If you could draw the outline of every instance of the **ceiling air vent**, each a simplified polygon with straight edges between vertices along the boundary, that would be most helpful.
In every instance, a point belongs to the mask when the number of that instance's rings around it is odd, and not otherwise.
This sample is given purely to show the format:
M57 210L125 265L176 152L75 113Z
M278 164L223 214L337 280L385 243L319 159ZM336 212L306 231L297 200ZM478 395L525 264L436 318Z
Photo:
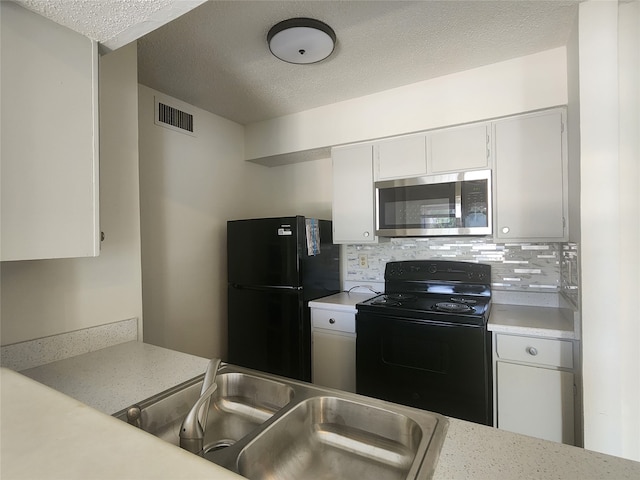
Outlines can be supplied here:
M180 132L194 135L194 116L191 114L166 104L156 98L155 101L155 124Z

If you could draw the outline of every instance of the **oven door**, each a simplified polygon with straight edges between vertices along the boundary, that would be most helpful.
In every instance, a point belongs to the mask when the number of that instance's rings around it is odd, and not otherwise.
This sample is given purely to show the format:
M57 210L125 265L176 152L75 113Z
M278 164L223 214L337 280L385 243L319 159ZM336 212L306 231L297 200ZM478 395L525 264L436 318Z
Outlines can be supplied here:
M486 170L376 182L376 204L377 236L421 236L484 235L492 233L491 182L491 171Z
M445 415L486 425L492 425L491 336L484 327L467 325L412 320L358 312L356 319L357 336L356 347L356 393L435 412Z

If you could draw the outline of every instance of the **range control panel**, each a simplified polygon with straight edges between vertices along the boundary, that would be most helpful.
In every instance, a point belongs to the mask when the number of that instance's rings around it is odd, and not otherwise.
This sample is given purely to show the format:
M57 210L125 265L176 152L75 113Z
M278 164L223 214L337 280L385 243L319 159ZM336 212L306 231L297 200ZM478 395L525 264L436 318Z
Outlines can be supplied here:
M491 265L468 262L464 262L440 260L417 260L415 261L406 261L390 262L386 264L385 273L385 281L439 281L472 283L487 284L491 282Z

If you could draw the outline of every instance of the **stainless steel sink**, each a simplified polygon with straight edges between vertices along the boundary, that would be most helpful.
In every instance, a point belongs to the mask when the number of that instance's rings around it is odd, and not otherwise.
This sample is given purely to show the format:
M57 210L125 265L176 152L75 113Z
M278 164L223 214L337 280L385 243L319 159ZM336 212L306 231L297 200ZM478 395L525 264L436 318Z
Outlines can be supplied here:
M228 446L233 444L254 430L290 402L294 395L294 389L283 383L243 373L227 373L218 375L216 381L218 389L212 398L205 431L205 452Z
M293 388L283 383L246 373L231 372L218 374L216 381L218 388L211 398L205 432L205 451L214 450L222 446L229 446L255 429L288 403L293 397ZM144 401L114 415L125 421L131 420L131 409L139 409L139 422L130 422L142 429L157 436L174 445L179 445L179 432L183 420L200 395L203 378L201 376Z
M223 363L216 380L219 387L211 399L205 432L204 458L252 480L265 479L345 479L374 478L378 480L397 479L429 479L433 474L449 421L444 417L434 413L251 370ZM179 445L179 431L182 421L199 396L203 375L120 412L115 415L175 445Z
M311 398L300 403L257 437L241 451L238 461L239 473L253 480L273 478L284 479L341 479L374 478L378 480L406 479L413 464L423 435L420 426L409 417L388 410L330 396Z

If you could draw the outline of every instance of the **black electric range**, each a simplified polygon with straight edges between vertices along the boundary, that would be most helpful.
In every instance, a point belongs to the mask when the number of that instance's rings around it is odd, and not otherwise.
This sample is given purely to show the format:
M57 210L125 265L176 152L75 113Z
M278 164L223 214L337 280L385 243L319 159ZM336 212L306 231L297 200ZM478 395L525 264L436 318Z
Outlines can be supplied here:
M385 271L385 294L379 295L357 305L356 326L357 335L356 352L356 388L359 393L488 425L492 424L491 334L486 330L491 307L491 265L466 262L435 260L388 262Z

